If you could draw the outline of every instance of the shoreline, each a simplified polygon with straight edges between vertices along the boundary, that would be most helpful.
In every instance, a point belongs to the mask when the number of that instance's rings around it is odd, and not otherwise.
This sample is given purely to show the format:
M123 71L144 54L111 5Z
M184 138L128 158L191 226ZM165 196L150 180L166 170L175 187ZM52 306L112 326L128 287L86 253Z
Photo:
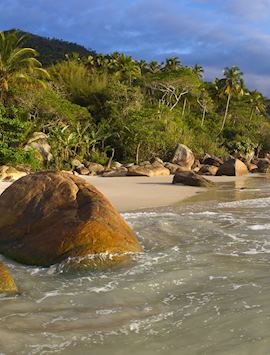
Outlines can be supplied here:
M145 177L111 177L87 176L80 176L96 187L99 191L103 193L117 210L122 213L125 212L170 206L190 198L200 193L208 191L207 188L196 187L183 185L172 185L173 174L169 176ZM251 177L255 177L255 174L251 175L246 175L238 177L232 176L207 176L208 179L216 183L220 183L235 182L241 188L244 184L245 180ZM0 182L0 195L11 183L9 182Z

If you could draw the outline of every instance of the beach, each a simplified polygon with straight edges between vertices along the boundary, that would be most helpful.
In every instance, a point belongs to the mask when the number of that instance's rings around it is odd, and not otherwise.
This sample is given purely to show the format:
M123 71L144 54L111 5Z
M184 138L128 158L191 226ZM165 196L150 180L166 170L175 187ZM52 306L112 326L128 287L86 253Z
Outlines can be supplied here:
M148 177L110 177L106 178L97 176L81 176L96 187L100 191L103 193L116 208L119 212L125 212L166 206L175 204L207 190L206 188L178 185L173 185L172 183L173 175L168 176ZM236 182L241 188L241 183L245 181L248 177L255 175L245 175L239 177L231 176L208 176L207 178L215 183ZM0 182L0 194L12 183L8 182Z

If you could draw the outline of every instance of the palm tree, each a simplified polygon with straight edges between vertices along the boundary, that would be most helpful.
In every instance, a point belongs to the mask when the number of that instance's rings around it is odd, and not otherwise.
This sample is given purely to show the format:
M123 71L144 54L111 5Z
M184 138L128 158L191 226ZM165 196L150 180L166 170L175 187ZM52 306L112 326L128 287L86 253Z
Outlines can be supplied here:
M260 93L256 90L247 94L248 98L248 103L249 103L251 107L249 119L249 121L250 123L255 112L257 113L261 113L265 111L266 109L265 101L264 98L261 93Z
M154 74L158 73L161 69L161 68L160 64L156 61L152 60L154 61L150 61L147 66L148 70L153 74Z
M18 36L18 31L13 31L8 33L0 32L0 101L5 102L6 95L12 85L17 85L21 83L34 83L45 84L40 78L44 77L49 78L48 72L42 68L42 64L35 58L38 54L33 48L22 48L22 43L26 36Z
M148 68L147 62L145 60L141 60L138 62L138 66L140 69L141 75L145 74L147 72Z
M221 95L223 95L227 96L227 100L226 107L220 132L222 132L224 128L228 114L230 101L233 95L243 95L244 91L243 86L243 81L242 77L243 73L241 72L237 66L234 66L230 68L226 67L223 72L225 77L219 81L219 84L221 88Z
M119 59L118 66L118 72L123 75L124 78L128 78L128 81L131 86L132 79L140 77L141 72L140 69L140 68L136 61L130 56L128 56L124 54L123 53Z
M178 57L174 56L175 57L171 57L166 59L164 69L175 70L179 69L181 66L181 62Z
M195 64L192 69L193 73L197 76L198 79L202 79L203 77L204 71L202 67L200 65L196 64Z

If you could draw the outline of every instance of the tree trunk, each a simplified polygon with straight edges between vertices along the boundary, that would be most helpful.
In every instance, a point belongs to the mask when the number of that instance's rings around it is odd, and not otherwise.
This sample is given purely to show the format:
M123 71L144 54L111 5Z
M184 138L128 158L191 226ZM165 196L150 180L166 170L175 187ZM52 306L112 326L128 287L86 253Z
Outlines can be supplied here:
M201 123L201 128L204 124L204 122L206 114L206 108L204 105L203 109L203 113Z
M141 143L140 142L137 146L136 151L136 165L140 164L139 163L139 152Z
M112 162L114 157L115 151L114 147L113 149L112 147L112 153L107 165L107 169L110 169L111 165Z
M187 101L187 100L185 97L182 111L182 117L184 117L186 107Z
M226 121L228 113L229 106L231 97L231 94L229 94L227 100L226 109L225 111L223 120L222 125L220 132L221 133L223 131Z

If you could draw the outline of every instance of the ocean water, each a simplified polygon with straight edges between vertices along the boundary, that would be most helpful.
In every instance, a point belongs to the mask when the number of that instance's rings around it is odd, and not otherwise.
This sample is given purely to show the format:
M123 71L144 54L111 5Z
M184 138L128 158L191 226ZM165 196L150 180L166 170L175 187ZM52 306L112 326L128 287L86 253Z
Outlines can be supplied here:
M217 189L172 207L123 214L124 219L134 228L146 251L134 257L131 263L118 269L95 272L67 272L62 264L46 268L24 267L1 257L9 266L21 293L14 297L0 297L0 354L94 354L127 355L178 354L257 354L270 354L270 178L250 178L244 183L229 183L219 185Z

